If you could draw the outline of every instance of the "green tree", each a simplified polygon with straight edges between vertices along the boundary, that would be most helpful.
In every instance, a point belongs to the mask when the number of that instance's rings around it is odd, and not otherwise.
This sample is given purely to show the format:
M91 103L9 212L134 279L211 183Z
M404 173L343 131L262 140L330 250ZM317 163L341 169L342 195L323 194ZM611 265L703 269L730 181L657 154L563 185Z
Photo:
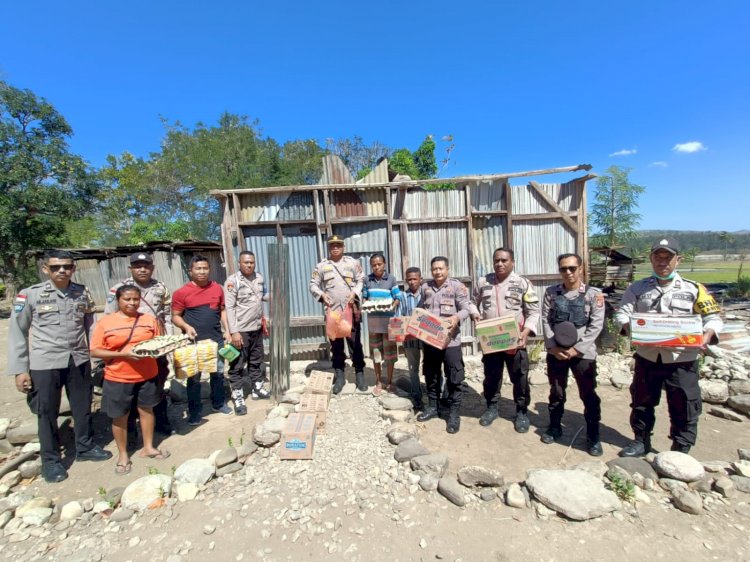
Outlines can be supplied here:
M70 153L67 141L72 134L72 129L62 115L47 101L28 90L20 90L0 80L0 269L11 294L20 286L38 279L28 252L32 250L67 245L70 241L65 224L83 219L92 207L99 185L97 177L80 156Z
M727 260L728 250L729 244L734 242L733 236L725 231L721 231L718 237L721 242L723 242L723 260L725 261Z
M636 228L640 220L640 215L636 212L639 196L645 191L645 187L629 182L629 175L630 169L617 166L611 166L606 173L598 178L594 202L590 217L597 230L594 238L597 244L613 247L627 242L636 236Z
M327 153L338 156L351 172L355 179L360 179L366 175L374 168L378 161L384 157L389 157L392 150L379 141L375 141L371 144L366 144L362 137L356 135L351 138L343 138L339 139L329 138L325 139L325 149Z
M431 135L428 135L412 155L413 161L418 174L415 179L426 179L436 177L438 169L435 153L436 145Z
M419 176L419 171L414 161L411 151L405 148L401 148L393 152L389 160L388 165L390 169L400 174L409 176L412 179L421 179Z

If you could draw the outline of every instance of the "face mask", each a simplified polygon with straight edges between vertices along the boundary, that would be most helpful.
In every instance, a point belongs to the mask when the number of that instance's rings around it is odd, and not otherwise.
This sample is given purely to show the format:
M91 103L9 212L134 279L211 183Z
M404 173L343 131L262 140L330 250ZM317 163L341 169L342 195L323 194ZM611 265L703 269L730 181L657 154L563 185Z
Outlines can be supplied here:
M661 276L657 274L658 273L652 271L652 275L658 279L664 281L668 281L672 280L675 276L676 274L676 270L674 270L667 276Z

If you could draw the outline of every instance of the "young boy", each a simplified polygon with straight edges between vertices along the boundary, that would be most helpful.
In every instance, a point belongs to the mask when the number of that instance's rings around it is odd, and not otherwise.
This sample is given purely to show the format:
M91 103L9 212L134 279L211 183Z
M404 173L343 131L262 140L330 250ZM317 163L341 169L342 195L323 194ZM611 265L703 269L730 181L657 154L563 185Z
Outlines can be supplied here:
M403 344L408 364L412 393L412 399L415 411L423 411L422 396L420 381L420 373L422 342L416 338L408 337ZM399 312L400 316L407 317L411 315L415 308L421 307L423 296L421 287L423 282L420 269L416 267L409 267L404 274L407 288L402 294Z
M381 394L383 388L381 380L381 365L377 354L379 353L387 369L387 391L393 391L392 382L395 363L397 359L397 343L388 340L388 327L389 319L394 316L394 311L399 302L400 290L394 277L385 271L385 259L383 253L376 253L370 258L371 272L365 281L364 294L365 299L369 301L383 301L383 306L376 309L368 307L368 333L370 354L373 358L376 378L376 385L373 392L376 396Z

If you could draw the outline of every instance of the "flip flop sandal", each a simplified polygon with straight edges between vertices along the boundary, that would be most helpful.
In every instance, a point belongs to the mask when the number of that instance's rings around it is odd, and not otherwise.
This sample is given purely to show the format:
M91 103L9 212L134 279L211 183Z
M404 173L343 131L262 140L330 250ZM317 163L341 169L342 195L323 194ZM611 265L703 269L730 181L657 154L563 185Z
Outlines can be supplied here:
M161 451L161 450L157 453L146 455L138 455L144 458L148 458L154 460L164 460L170 457L171 453L168 451Z
M372 391L372 394L377 397L378 396L380 396L383 391L383 390L382 386L375 386Z
M129 475L132 469L132 461L128 461L128 463L124 465L120 464L116 464L114 470L115 474L120 476Z

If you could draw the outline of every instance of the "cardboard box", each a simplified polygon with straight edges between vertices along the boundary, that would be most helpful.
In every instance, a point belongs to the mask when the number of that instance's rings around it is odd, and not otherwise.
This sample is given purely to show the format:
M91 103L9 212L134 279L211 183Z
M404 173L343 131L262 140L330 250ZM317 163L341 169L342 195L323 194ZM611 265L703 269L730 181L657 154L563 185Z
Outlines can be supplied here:
M316 426L319 431L323 431L324 430L327 417L327 412L329 404L329 396L322 394L303 394L300 399L298 411L301 413L311 413L316 414Z
M450 342L453 335L450 322L432 314L421 308L415 308L409 319L409 324L406 328L406 333L430 345L439 349L445 349Z
M320 394L328 396L330 398L332 390L333 378L333 374L325 372L316 371L311 373L307 383L305 394Z
M697 315L675 315L638 313L631 316L630 327L631 341L634 346L665 347L677 347L698 348L702 346L703 338L703 326L701 317Z
M407 335L407 328L409 323L410 317L394 317L389 319L388 330L388 340L396 342L404 342Z
M279 458L291 460L308 459L312 459L316 435L316 415L309 413L297 413L289 415L286 425L281 435L279 453Z
M516 348L520 334L519 327L515 315L506 315L501 317L480 321L475 324L475 330L481 349L484 354L490 354Z

